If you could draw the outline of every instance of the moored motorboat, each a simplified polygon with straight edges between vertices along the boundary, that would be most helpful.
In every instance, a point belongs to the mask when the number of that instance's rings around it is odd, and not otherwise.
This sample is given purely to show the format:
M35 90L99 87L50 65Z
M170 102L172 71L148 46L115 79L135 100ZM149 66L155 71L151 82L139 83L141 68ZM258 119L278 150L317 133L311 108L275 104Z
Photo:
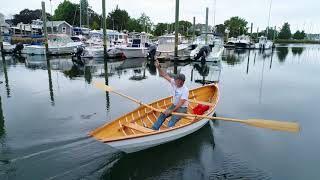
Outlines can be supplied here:
M150 129L159 115L159 112L144 106L140 106L139 108L117 119L98 128L90 133L90 136L119 150L128 153L132 153L163 144L181 138L198 130L208 122L208 119L190 117L184 117L172 128L167 127L168 120L167 119L158 132ZM216 84L212 84L194 89L189 91L189 101L188 112L193 114L193 109L199 104L209 104L209 109L203 115L209 116L213 114L219 99L219 90ZM172 96L151 103L150 106L160 109L165 109L172 104Z
M147 57L148 54L149 40L148 34L144 32L141 32L141 33L132 38L132 43L130 43L131 45L125 47L123 46L116 47L116 49L121 51L123 54L125 58L143 58Z
M3 42L3 52L6 53L12 53L14 50L16 46L17 45L13 45L7 42Z
M175 39L175 36L170 34L168 35L160 36L158 42L158 46L156 52L156 57L157 59L174 60ZM181 61L190 59L191 47L191 45L190 45L183 40L184 38L183 36L179 35L178 38L178 59L181 60Z
M272 41L267 39L267 37L263 36L262 36L257 39L259 39L258 43L255 44L255 49L259 49L262 50L271 49L273 47L273 43Z
M235 48L238 49L250 49L254 48L254 44L251 41L250 37L246 35L242 35L238 37L235 43Z
M55 35L50 35L48 36L49 40L48 41L48 45L49 55L55 55L72 54L77 47L82 46L83 46L83 43L81 42L73 42L70 37L62 34L53 34ZM43 45L25 45L22 51L23 54L38 55L44 55L45 53L45 46Z
M231 37L232 38L228 38L228 40L224 45L224 47L229 49L230 48L231 49L235 47L235 44L237 40L237 38Z

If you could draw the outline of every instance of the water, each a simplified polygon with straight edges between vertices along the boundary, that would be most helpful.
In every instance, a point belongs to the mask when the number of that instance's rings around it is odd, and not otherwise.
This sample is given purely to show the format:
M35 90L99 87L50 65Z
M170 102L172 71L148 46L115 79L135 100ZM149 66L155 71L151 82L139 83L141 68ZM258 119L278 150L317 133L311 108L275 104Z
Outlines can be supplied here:
M201 86L203 82L219 81L221 95L217 110L217 116L243 118L259 118L298 122L302 128L299 134L280 132L246 126L240 124L220 121L215 121L213 131L209 125L191 135L174 142L140 152L127 155L86 136L91 130L136 108L137 105L121 97L94 88L91 84L93 80L107 83L123 93L148 102L170 95L171 90L166 81L158 76L154 66L143 59L109 62L105 67L104 60L91 60L85 67L74 65L69 57L51 57L49 66L43 57L32 56L23 58L5 56L0 65L0 179L205 179L316 179L319 175L320 157L318 153L320 146L318 125L320 95L316 94L320 91L319 79L320 75L320 46L312 45L283 45L273 52L245 51L241 52L225 51L221 65L221 71L211 63L207 66L185 63L178 66L176 70L187 75L186 85L191 88ZM175 71L173 64L168 62L162 65L170 74Z

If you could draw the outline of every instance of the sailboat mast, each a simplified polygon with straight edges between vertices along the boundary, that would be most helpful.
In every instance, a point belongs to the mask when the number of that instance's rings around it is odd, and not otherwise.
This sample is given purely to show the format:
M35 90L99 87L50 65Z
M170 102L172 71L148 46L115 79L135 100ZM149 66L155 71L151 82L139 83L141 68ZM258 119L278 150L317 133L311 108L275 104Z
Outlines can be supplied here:
M53 29L53 20L51 18L51 33L54 34ZM51 15L52 16L53 16L52 9L52 5L51 0L50 1ZM32 30L31 29L31 31L32 31Z
M213 28L215 28L216 22L216 0L214 0L214 13L213 11L214 17L213 16L214 20Z
M82 25L82 11L81 13L82 9L81 4L81 0L80 1L80 25L79 23L80 27L79 25L80 29Z
M272 4L272 0L270 0L269 12L268 23L266 34L267 39L268 38L269 30L270 22L271 12Z

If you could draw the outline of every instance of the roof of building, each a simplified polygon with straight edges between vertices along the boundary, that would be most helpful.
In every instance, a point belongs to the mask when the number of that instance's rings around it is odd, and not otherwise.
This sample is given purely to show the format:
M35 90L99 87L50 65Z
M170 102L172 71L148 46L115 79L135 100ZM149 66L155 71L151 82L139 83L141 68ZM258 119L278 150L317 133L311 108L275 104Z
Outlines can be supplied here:
M46 23L47 27L52 27L50 26L56 27L64 23L65 23L69 26L72 27L70 24L65 21L47 21L47 25Z

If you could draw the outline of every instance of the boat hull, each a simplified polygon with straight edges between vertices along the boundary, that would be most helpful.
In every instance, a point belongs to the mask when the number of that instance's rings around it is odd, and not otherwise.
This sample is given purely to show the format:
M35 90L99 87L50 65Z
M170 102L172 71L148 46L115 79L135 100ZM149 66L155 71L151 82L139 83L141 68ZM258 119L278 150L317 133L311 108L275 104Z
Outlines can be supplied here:
M255 45L255 49L263 50L272 49L273 45L274 44L268 43L264 44L256 43Z
M169 131L165 133L156 134L154 135L137 138L119 141L112 142L108 143L107 144L117 149L126 153L132 153L154 147L163 144L176 140L193 133L203 127L208 121L207 119L204 119L190 125L173 131Z
M166 47L167 46L161 47L158 46L157 50L156 51L156 58L159 59L170 60L174 60L174 46L170 46ZM190 59L191 49L189 46L189 45L184 44L180 44L179 46L178 44L178 60L182 61Z
M238 49L251 49L255 47L251 47L253 46L249 43L237 42L236 44L235 42L235 48Z
M148 48L138 48L129 47L125 48L119 48L119 49L123 54L126 58L143 58L147 57L148 52Z
M82 46L82 43L80 42L74 42L70 43L65 44L67 45L61 46L50 46L49 44L48 53L50 55L57 55L70 54L74 53L75 49L80 46ZM24 48L22 51L23 54L38 55L44 55L45 53L45 46L41 45L26 45L28 46L24 46Z

